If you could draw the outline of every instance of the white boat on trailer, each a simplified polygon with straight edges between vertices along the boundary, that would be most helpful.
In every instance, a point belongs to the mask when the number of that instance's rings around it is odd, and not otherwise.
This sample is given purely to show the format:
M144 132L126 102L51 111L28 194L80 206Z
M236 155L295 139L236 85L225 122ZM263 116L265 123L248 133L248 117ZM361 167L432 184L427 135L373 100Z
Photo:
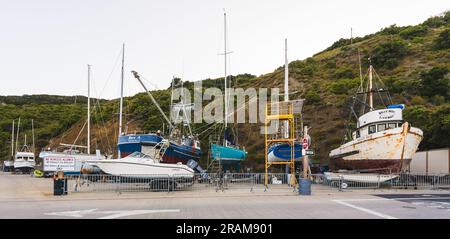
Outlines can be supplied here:
M152 155L148 155L140 152L136 152L124 158L116 159L90 160L86 162L89 164L97 167L105 174L129 178L160 178L169 177L179 179L193 179L195 173L193 169L181 163L174 164L164 163L160 162L168 146L168 140L164 140L155 146Z

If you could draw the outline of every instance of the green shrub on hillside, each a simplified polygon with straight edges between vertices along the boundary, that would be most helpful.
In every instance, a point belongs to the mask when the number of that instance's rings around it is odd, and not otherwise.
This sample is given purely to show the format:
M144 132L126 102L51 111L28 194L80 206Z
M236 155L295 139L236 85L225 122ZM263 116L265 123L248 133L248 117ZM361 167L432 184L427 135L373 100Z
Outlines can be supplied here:
M450 49L450 28L447 28L447 29L440 33L438 37L434 40L433 45L433 49L438 50Z
M383 68L392 69L396 67L399 63L402 58L408 53L408 48L406 44L403 40L399 39L395 39L384 43L382 43L375 47L372 53L372 61L376 68Z
M394 77L390 77L386 79L385 79L384 83L385 81L387 87L391 93L405 94L408 95L417 94L420 87L420 81L415 79L398 79Z
M399 32L405 28L406 27L400 27L395 24L392 25L388 27L384 28L382 28L379 32L380 34L385 35L395 35L399 33Z
M348 68L340 68L336 70L334 76L337 79L350 78L354 78L355 76L355 75L352 69Z
M425 25L429 27L436 28L442 26L446 24L444 17L436 16L428 19L422 24Z
M358 87L360 83L360 82L359 78L356 78L352 79L342 79L332 83L329 85L329 89L332 93L337 94L347 94L355 92L355 91Z
M423 36L427 33L428 29L427 26L418 25L416 26L411 26L404 29L399 32L400 37L401 37L404 39L411 39L417 37Z
M449 86L449 79L445 77L449 72L448 68L442 67L434 67L427 72L423 72L420 74L421 80L420 94L424 96L431 97L435 95L439 95L444 97L448 100Z
M321 102L321 98L319 94L314 90L309 90L305 95L305 99L307 104L313 104L311 105L317 104Z

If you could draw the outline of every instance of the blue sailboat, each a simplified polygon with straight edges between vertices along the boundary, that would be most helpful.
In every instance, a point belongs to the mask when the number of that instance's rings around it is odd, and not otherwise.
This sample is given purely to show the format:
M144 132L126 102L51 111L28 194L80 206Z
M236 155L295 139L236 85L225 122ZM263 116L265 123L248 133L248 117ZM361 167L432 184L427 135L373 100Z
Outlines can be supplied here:
M228 108L228 98L227 79L228 81L227 72L227 54L230 54L227 51L227 41L226 33L227 35L226 26L226 13L224 13L224 41L225 45L224 49L225 75L224 79L225 103L225 111L224 128L225 126L223 141L222 145L215 143L211 144L210 150L210 154L212 161L218 161L222 165L226 167L230 166L234 166L236 169L240 167L240 163L247 157L247 153L244 149L240 149L237 145L232 135L227 127L228 122L227 119L229 115Z

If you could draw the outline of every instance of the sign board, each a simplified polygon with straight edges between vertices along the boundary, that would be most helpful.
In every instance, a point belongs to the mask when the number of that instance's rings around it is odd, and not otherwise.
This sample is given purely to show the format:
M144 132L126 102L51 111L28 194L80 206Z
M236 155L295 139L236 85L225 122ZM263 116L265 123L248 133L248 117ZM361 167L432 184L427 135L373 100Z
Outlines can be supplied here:
M65 156L63 157L44 157L43 161L44 167L44 171L75 171L75 158L73 157L69 157Z
M306 150L305 151L305 155L312 156L314 155L314 151L312 149L308 149Z
M305 149L308 149L309 143L307 138L304 138L303 141L302 145L303 147L301 148Z

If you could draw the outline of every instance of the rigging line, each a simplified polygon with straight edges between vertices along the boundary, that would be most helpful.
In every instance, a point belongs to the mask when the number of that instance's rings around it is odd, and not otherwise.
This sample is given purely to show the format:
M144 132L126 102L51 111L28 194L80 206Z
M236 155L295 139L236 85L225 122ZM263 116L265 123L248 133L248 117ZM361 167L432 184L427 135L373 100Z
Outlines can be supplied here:
M100 99L98 98L94 98L94 106L92 112L93 114L97 113L100 117L103 129L106 130L105 124L105 121L102 114L102 109L100 103ZM106 149L111 150L110 145L110 143L108 139L109 138L106 133L106 131L105 132L107 147L104 148L108 148ZM93 90L95 95L98 95L96 91L96 89L94 86ZM100 130L100 137L102 134L102 130ZM102 146L104 146L103 141L101 141Z
M85 127L87 123L87 120L86 120L78 134L76 138L69 149L70 151L72 150L74 145L76 145L76 143L78 140Z
M108 87L109 83L110 79L111 81L111 77L114 72L115 71L118 64L120 58L122 54L122 47L118 54L116 58L112 69L111 70L111 71L108 77L107 76L107 80L102 89L100 93L99 98L100 98L102 94L103 96L104 91L107 85Z
M390 102L390 104L393 104L393 102L387 87L385 83L383 82L381 78L378 74L374 68L373 69L373 70L375 74L376 78L378 78L382 85L382 86L386 88L387 92L388 99Z
M100 119L102 123L102 126L100 126L104 129L100 131L100 135L101 134L103 133L106 139L106 143L108 145L104 148L106 148L111 151L108 152L111 152L112 150L111 145L109 141L109 138L107 132L106 124L102 114L102 108L100 104L100 100L98 98L96 101L96 105L94 105L94 109L98 109L98 114L100 115ZM103 144L103 141L100 142Z

